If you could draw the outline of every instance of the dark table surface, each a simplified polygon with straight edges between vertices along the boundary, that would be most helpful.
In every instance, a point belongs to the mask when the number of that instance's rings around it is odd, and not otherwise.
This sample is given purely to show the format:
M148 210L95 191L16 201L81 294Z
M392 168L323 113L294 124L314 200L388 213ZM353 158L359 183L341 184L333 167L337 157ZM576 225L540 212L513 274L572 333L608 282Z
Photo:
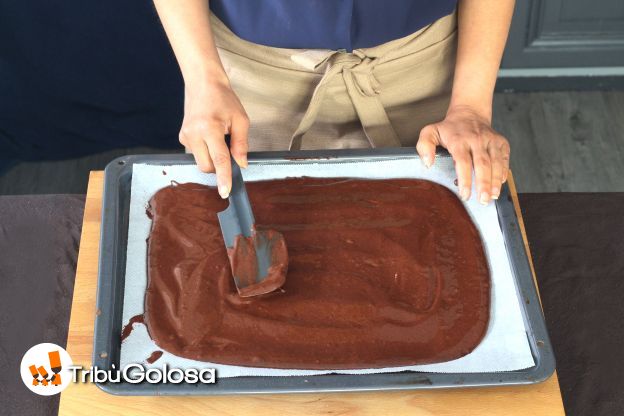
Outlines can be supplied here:
M566 411L570 415L609 415L624 414L624 316L624 193L559 193L555 194L521 194L520 198L526 229L538 280L547 324L556 355L558 373ZM37 397L24 387L19 377L19 363L24 352L33 345L42 342L53 342L65 347L84 203L84 196L60 195L40 196L0 196L0 415L48 415L57 413L58 397Z

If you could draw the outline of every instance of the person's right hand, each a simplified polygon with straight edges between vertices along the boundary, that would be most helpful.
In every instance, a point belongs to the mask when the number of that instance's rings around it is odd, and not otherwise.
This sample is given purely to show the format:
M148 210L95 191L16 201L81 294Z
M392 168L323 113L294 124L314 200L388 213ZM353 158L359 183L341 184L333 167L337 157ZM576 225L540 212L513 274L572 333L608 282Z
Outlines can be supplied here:
M241 167L247 167L248 135L249 119L242 105L227 80L213 80L200 86L194 85L185 87L184 117L178 141L191 151L200 170L204 172L216 172L218 192L223 199L227 198L231 189L231 170L230 151L232 156ZM229 133L231 138L229 151L226 144L224 135Z

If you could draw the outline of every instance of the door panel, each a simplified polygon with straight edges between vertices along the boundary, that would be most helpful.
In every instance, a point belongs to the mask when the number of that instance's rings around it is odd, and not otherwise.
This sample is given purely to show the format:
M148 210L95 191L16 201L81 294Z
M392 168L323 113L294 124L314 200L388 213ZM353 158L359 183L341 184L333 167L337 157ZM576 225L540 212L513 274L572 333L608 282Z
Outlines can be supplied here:
M515 13L506 50L502 64L503 68L592 67L624 66L624 0L517 0Z

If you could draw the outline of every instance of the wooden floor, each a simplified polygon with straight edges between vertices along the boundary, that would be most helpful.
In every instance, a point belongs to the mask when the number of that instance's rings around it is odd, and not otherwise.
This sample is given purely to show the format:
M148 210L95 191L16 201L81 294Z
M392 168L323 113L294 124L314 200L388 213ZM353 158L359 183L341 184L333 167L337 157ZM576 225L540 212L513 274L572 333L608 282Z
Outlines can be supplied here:
M624 191L624 91L602 92L584 92L499 93L495 97L493 126L510 139L512 151L511 164L519 192L557 192L561 191L594 192ZM147 148L121 149L82 158L62 161L19 163L0 177L0 194L65 193L85 193L89 170L102 169L111 160L124 154L159 153L163 150Z
M561 92L496 94L494 108L494 127L510 140L512 150L511 163L519 192L557 192L561 191L594 192L624 191L624 91L608 92Z

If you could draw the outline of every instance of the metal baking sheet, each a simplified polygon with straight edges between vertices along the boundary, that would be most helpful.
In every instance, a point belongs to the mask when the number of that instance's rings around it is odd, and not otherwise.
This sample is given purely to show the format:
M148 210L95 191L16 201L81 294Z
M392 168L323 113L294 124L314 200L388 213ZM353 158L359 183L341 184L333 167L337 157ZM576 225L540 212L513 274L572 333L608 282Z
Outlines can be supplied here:
M436 373L408 371L389 373L351 375L347 374L327 374L311 376L255 376L222 378L211 384L96 383L105 392L121 395L206 395L272 393L329 392L447 388L531 384L542 382L552 375L555 369L555 361L544 319L511 197L509 186L505 184L496 203L498 217L512 268L528 340L536 365L523 370L485 373ZM105 169L98 279L97 307L100 312L95 318L93 364L101 369L119 368L121 342L122 316L125 276L125 263L132 170L133 164L147 163L165 165L195 163L191 154L127 156L113 160ZM314 163L403 158L418 158L413 148L396 149L359 149L287 152L262 152L248 154L249 163ZM451 157L443 150L437 157Z

